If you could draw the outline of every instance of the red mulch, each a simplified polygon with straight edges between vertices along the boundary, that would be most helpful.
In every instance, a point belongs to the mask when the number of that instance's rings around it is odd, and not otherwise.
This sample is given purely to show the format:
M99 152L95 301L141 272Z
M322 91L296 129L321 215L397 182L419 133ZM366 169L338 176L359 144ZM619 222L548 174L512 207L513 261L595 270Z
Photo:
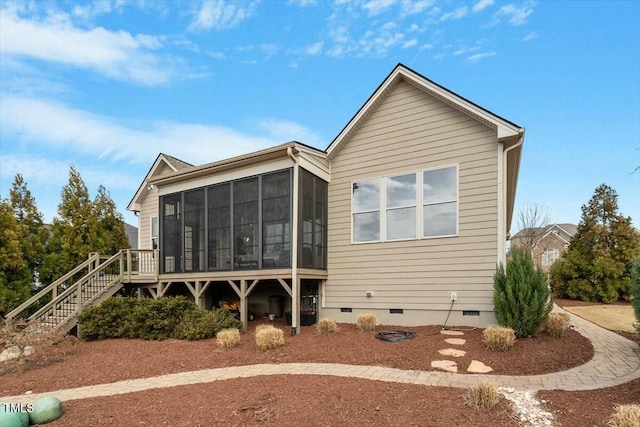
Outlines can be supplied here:
M122 395L65 402L65 415L51 426L145 425L150 426L299 426L369 425L472 426L517 426L506 401L489 413L468 408L463 402L466 390L309 375L305 376L270 376L229 380L211 383L152 390ZM451 347L468 351L467 356L457 359L460 372L464 371L473 358L494 368L494 374L527 375L560 371L583 364L593 357L593 349L587 340L571 329L560 340L541 334L533 338L518 340L514 350L506 353L494 353L483 347L480 330L465 331L466 344L460 347L446 344L437 327L398 328L417 332L416 339L402 343L389 343L376 340L372 333L358 333L354 326L343 324L338 334L317 336L313 327L303 327L301 334L295 337L287 336L284 348L264 352L257 350L253 341L254 322L238 347L227 350L219 349L214 339L191 342L175 340L153 342L137 340L111 340L78 343L61 361L43 367L27 360L21 371L0 375L0 396L18 394L30 390L37 392L201 369L259 363L326 362L385 366L406 369L430 370L430 361L444 358L436 350ZM602 425L617 403L640 402L640 379L624 385L603 390L580 392L540 391L541 398L549 401L545 407L557 416L556 424L564 427Z

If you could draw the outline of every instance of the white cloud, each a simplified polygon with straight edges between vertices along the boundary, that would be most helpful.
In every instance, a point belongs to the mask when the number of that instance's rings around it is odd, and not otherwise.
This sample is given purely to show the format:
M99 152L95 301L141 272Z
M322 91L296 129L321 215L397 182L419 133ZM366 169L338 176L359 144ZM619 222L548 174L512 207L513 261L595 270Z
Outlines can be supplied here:
M151 153L168 152L195 164L200 164L204 158L210 161L226 158L279 144L294 139L312 145L318 144L323 145L324 139L301 125L292 122L270 119L257 122L255 134L238 131L227 127L194 123L153 122L143 128L127 127L110 118L75 109L55 102L31 98L7 97L0 104L0 137L11 137L29 144L38 144L48 149L93 155L106 159L148 163Z
M473 7L472 9L474 13L476 13L480 12L495 3L495 0L479 0Z
M219 30L225 30L233 28L252 15L257 5L257 2L227 2L224 0L204 0L195 14L194 19L188 28L193 31L214 29Z
M440 21L455 20L460 19L466 16L468 12L468 7L466 6L461 6L450 12L444 14L440 17Z
M21 173L24 177L29 186L52 185L61 186L66 184L68 180L66 173L71 165L70 163L45 157L37 157L30 153L29 155L15 154L1 154L0 159L0 176L8 181L13 179L16 173ZM109 189L115 189L136 190L141 178L136 174L128 174L125 168L118 169L118 173L114 174L109 165L103 162L102 167L84 168L80 170L83 180L93 188L101 184L108 183Z
M318 4L317 0L287 0L287 4L296 6L305 7L310 6L314 6Z
M538 33L535 31L526 35L523 39L523 41L527 42L535 39L538 37Z
M496 52L490 51L492 52L487 52L475 54L467 57L465 62L471 63L475 63L486 58L491 57L496 55Z
M87 30L74 27L68 15L62 13L50 14L42 20L20 18L16 9L5 8L0 15L0 53L9 57L28 57L92 70L114 79L129 81L145 85L155 85L167 83L173 76L175 71L165 64L171 64L172 60L156 54L163 46L159 38L142 34L134 35L124 31L112 32L100 27Z
M416 46L418 42L416 38L409 40L402 44L402 48L405 49L407 49Z
M519 26L525 24L528 17L534 13L535 1L528 1L519 5L509 4L502 6L494 16L490 24L491 25L496 25L500 23L504 17L510 25Z
M369 16L374 16L382 13L389 9L395 2L395 0L369 0L361 6L367 11Z
M403 0L401 6L401 13L404 15L412 15L417 14L422 12L428 8L433 5L434 1L432 0Z

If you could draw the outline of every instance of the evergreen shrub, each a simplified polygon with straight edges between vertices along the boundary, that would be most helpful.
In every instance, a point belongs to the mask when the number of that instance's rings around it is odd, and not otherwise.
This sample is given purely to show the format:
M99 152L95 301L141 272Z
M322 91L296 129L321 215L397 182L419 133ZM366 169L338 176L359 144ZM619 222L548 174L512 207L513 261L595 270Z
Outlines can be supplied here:
M506 269L501 263L494 274L494 297L495 315L500 325L511 328L515 331L518 338L534 336L545 323L552 308L552 302L550 298L550 292L545 275L539 267L535 266L529 253L521 250L513 250L511 259L507 261Z
M78 318L82 339L93 340L109 338L138 338L148 340L159 340L170 338L193 340L213 337L220 330L232 327L240 328L241 324L231 313L223 310L204 311L199 309L195 304L184 297L179 296L154 299L129 297L111 298L106 300L97 306L87 308Z

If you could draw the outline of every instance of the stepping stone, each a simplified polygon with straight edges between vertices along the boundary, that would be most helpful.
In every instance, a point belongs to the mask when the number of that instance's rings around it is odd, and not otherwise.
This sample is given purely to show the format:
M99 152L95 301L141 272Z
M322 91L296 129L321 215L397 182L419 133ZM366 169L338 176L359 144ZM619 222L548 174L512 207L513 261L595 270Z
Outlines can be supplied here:
M446 330L442 330L441 329L440 334L444 335L453 336L463 336L464 334L464 333L460 331Z
M467 342L466 341L465 339L455 338L447 338L449 339L445 339L445 342L452 345L463 345Z
M458 357L462 357L466 355L466 352L461 350L450 348L449 349L439 350L438 349L439 354L447 356Z
M457 373L457 366L456 362L451 361L447 360L439 360L435 361L431 361L431 367L437 369L447 372L453 373Z
M468 368L467 367L467 372L472 373L477 373L479 374L484 373L488 373L493 371L493 369L479 361L475 360L472 360L472 361Z

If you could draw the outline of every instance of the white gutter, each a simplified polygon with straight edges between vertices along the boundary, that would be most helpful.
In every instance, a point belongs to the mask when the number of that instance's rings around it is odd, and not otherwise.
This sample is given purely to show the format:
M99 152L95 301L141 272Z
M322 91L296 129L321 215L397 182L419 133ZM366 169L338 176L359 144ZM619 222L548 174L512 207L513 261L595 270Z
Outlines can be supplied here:
M502 173L502 190L501 188L502 196L502 209L498 216L502 216L501 226L498 232L499 238L499 256L498 263L506 264L506 251L505 246L507 238L506 238L508 230L506 230L507 218L507 199L508 195L507 186L508 179L507 175L508 167L508 153L517 148L522 146L524 139L524 130L519 130L519 138L517 143L503 150Z

